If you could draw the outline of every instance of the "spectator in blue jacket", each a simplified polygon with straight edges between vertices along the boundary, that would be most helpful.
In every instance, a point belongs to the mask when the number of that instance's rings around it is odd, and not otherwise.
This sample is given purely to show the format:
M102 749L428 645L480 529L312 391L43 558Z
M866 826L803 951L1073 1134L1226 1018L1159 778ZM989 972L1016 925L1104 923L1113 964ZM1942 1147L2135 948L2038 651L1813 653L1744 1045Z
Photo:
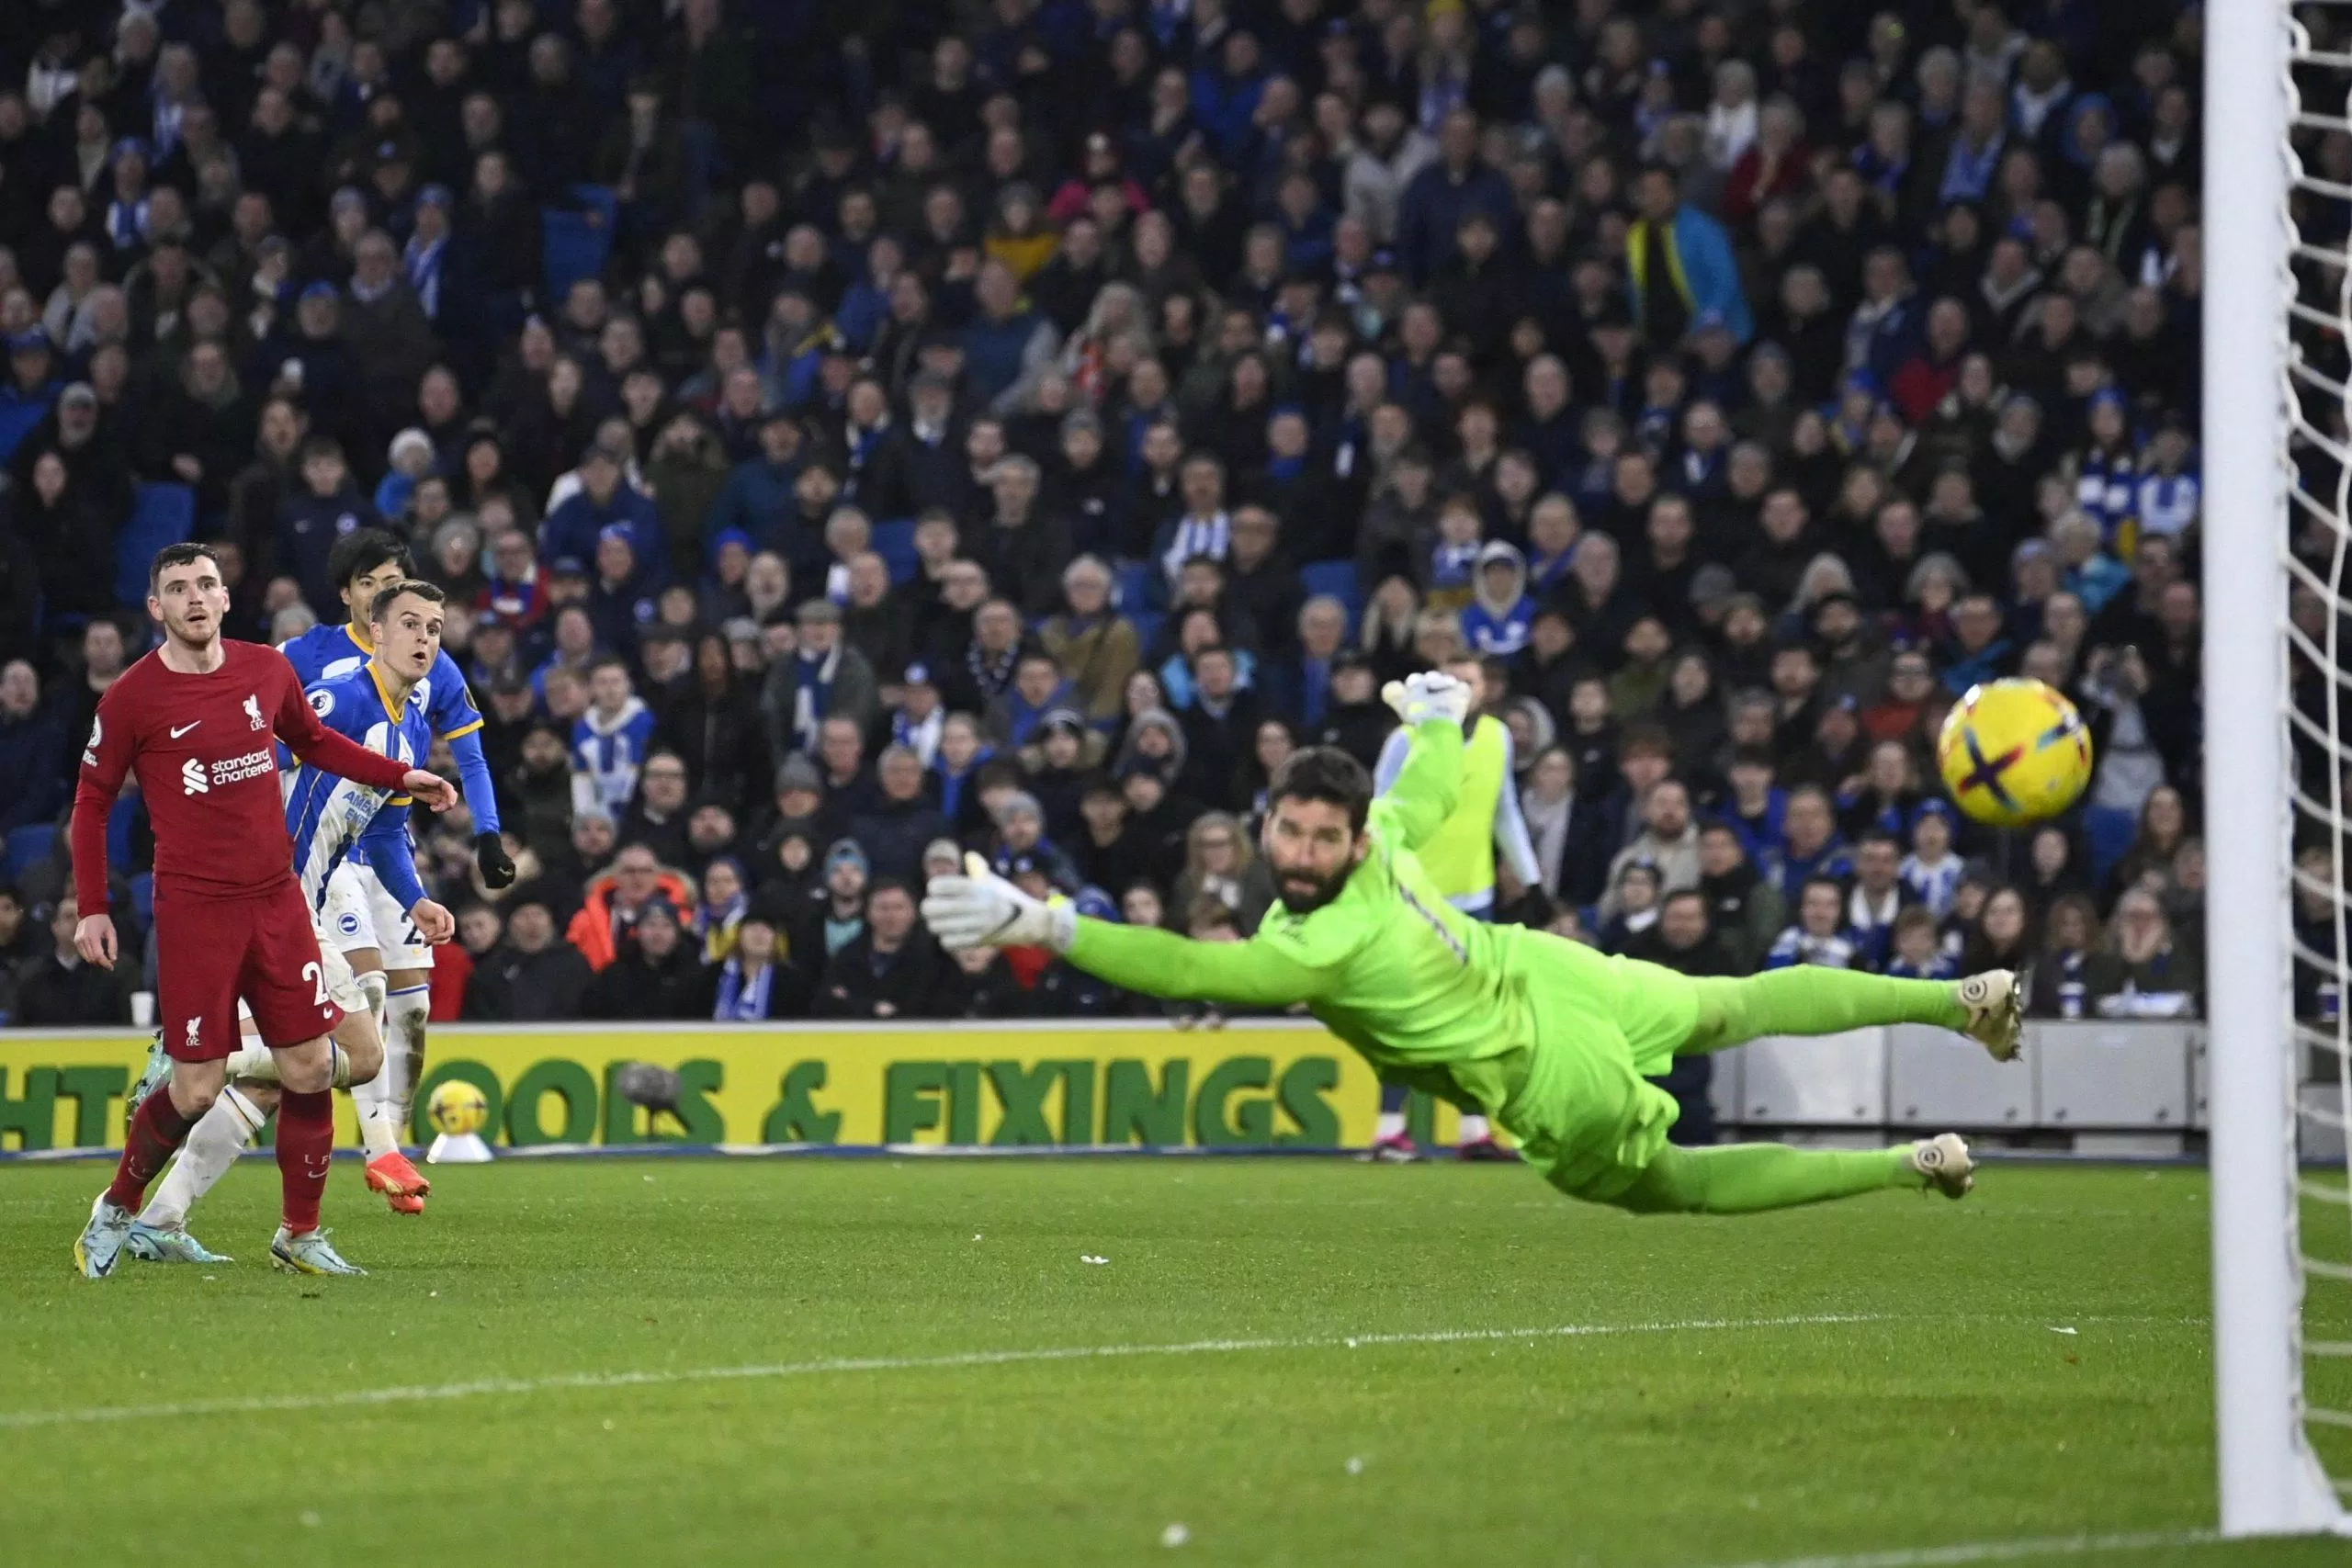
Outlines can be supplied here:
M53 818L65 803L66 738L55 705L44 703L40 681L31 663L16 659L0 670L0 833Z
M1824 879L1841 886L1854 872L1850 854L1837 832L1830 795L1817 786L1807 784L1792 791L1788 798L1783 818L1783 839L1780 847L1781 891L1789 908L1801 908L1804 891L1808 883Z
M1426 285L1454 249L1463 216L1473 209L1487 211L1504 234L1515 233L1513 196L1506 177L1478 158L1479 124L1475 113L1460 107L1447 114L1439 134L1440 156L1421 169L1408 184L1399 203L1396 246L1409 278L1417 286ZM1736 274L1731 288L1738 289Z
M0 385L0 463L6 463L27 436L43 422L58 397L62 386L55 375L55 357L48 333L37 325L7 337L8 374L5 385Z
M277 569L297 580L305 600L312 605L335 604L338 591L328 576L327 560L337 540L359 528L378 525L381 518L353 480L341 443L330 435L312 436L300 450L300 482L280 506L277 525Z
M981 266L974 286L978 310L961 333L967 388L978 400L1000 412L1008 412L1010 398L1032 374L1049 364L1060 344L1053 324L1023 298L1014 273L1001 262L991 259Z
M1247 30L1235 30L1225 37L1218 64L1203 66L1193 73L1190 86L1193 118L1228 163L1237 160L1249 142L1258 105L1265 91L1266 81L1257 38Z
M608 527L626 528L638 562L666 559L663 528L652 499L621 481L630 455L601 441L590 446L581 463L582 489L555 507L543 525L542 554L548 558L572 558L584 562L594 559L600 540Z
M1701 318L1714 315L1743 345L1753 336L1754 323L1729 238L1720 223L1682 201L1676 173L1662 164L1644 168L1633 190L1638 215L1627 231L1626 248L1630 298L1644 337L1655 347L1673 351Z
M720 535L737 529L755 542L765 540L794 507L794 488L801 469L802 432L792 412L780 408L770 411L758 429L759 454L734 466L701 526L707 546L714 550Z

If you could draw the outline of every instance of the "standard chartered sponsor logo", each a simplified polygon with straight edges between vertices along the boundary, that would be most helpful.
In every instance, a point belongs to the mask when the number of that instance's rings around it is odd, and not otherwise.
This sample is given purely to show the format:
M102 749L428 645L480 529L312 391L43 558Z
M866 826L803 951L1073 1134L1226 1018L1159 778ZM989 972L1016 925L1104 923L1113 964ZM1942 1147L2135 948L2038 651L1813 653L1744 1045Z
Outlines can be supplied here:
M236 783L274 773L276 766L273 753L266 747L241 756L211 762L209 769L198 759L189 759L183 762L182 778L185 794L192 795L209 793L211 788Z
M217 785L235 783L275 772L275 760L270 749L264 748L239 757L214 762L211 768L212 782Z

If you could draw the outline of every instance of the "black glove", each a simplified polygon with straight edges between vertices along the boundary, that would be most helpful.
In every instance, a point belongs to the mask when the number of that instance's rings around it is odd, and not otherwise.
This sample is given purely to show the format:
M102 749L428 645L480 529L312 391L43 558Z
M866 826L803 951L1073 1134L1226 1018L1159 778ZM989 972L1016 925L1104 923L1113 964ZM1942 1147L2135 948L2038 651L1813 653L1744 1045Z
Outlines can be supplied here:
M485 831L477 835L475 841L476 855L484 886L491 889L502 889L511 885L515 879L516 866L504 849L501 833Z

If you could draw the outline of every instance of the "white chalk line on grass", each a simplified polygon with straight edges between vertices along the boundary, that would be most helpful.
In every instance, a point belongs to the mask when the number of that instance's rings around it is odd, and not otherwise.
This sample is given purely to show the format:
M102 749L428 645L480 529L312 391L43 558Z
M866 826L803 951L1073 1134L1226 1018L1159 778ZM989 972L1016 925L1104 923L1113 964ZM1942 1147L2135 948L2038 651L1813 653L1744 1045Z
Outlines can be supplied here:
M2211 1545L2223 1539L2218 1531L2207 1529L2061 1536L1881 1551L1845 1555L1822 1555L1739 1563L1733 1568L1946 1568L1956 1565Z
M197 1416L243 1415L352 1408L503 1395L768 1380L820 1375L945 1370L1021 1364L1484 1342L1536 1342L1550 1339L1875 1324L1898 1320L1893 1314L1817 1314L1743 1319L1705 1319L1487 1329L1448 1329L1293 1337L1218 1338L1173 1343L990 1349L926 1355L820 1358L796 1361L699 1369L595 1371L306 1393L216 1398L157 1404L0 1412L0 1431Z

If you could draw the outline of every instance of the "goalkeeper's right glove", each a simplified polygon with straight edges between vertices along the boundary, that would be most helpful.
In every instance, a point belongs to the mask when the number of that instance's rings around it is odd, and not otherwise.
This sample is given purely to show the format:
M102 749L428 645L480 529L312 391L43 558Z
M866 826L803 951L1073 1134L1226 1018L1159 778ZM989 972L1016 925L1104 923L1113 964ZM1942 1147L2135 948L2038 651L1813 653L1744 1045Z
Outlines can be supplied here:
M990 871L985 859L975 852L967 852L967 875L943 875L933 879L921 907L923 919L944 948L953 953L973 948L1043 946L1065 953L1075 941L1076 911L1066 900L1040 901Z
M1408 728L1436 720L1460 725L1468 713L1473 702L1471 688L1464 682L1440 671L1418 673L1402 682L1389 682L1384 689L1383 697Z

